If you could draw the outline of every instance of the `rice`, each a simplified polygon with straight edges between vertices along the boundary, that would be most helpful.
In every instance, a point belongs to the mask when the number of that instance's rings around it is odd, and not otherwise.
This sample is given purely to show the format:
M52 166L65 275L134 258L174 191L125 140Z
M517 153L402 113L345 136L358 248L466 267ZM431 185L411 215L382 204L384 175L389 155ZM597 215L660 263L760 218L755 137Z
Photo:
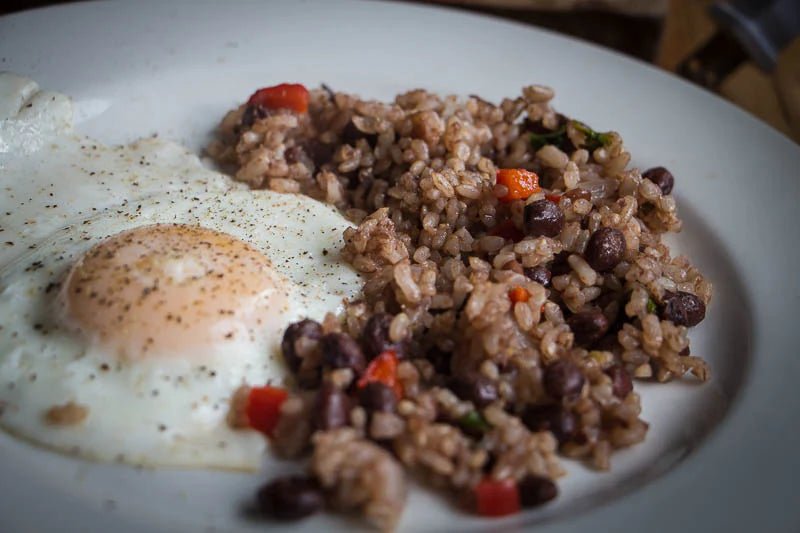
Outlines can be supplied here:
M362 347L380 346L397 356L395 400L360 397L368 372L353 368L348 380L335 380L335 371L324 366L324 354L304 354L323 382L353 393L360 404L350 413L348 427L316 429L309 422L312 397L323 393L311 386L286 402L273 445L285 456L297 456L313 445L312 473L322 482L335 508L360 509L379 528L392 529L402 511L402 500L390 502L388 496L406 494L400 463L431 484L456 493L472 491L483 480L551 480L563 475L557 455L580 458L601 471L611 468L613 451L644 441L649 425L640 418L640 402L630 380L671 381L690 373L702 381L710 379L709 365L689 352L688 329L701 320L711 299L711 285L684 256L672 257L660 235L681 229L670 180L629 166L630 158L618 133L597 131L557 113L551 106L552 89L534 84L495 105L479 97L439 96L419 88L399 95L391 102L370 101L326 88L310 91L307 113L244 104L225 116L207 152L251 187L302 193L337 207L357 225L345 232L342 258L367 277L362 297L347 304L344 316L327 318L322 332L339 331L360 341ZM524 169L537 174L539 187L520 199L510 199L511 189L495 179L498 168ZM539 209L550 214L555 207L558 221L554 228L532 216ZM320 351L320 343L290 339L294 346ZM511 301L511 289L522 289L526 299ZM363 471L370 460L380 466L374 473Z

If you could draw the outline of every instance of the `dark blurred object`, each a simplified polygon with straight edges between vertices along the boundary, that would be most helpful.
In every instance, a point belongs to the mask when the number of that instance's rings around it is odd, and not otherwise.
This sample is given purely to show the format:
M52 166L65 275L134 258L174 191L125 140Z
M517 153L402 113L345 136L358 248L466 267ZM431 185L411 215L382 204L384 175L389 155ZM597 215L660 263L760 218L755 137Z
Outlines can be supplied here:
M737 39L726 31L719 31L699 49L686 59L678 66L677 71L683 77L705 87L716 91L723 80L739 66L748 59L748 55Z
M711 9L711 14L718 23L736 37L753 61L765 71L773 71L780 53L796 36L800 35L800 3L796 0L738 0L730 2L716 2Z
M69 3L73 3L69 0L2 0L0 3L0 15L24 10L53 5Z
M782 109L795 140L800 144L800 38L796 38L791 44L782 51L779 57L773 78L775 89L782 107Z
M715 2L710 9L710 13L718 26L718 31L700 48L678 65L677 72L688 79L713 90L717 90L722 81L749 58L764 71L771 72L775 67L779 54L796 36L800 35L800 2L796 0L736 0L727 2Z
M433 0L417 0L424 4L438 3L530 24L560 32L607 47L650 62L654 61L658 48L666 2L659 0L590 0Z

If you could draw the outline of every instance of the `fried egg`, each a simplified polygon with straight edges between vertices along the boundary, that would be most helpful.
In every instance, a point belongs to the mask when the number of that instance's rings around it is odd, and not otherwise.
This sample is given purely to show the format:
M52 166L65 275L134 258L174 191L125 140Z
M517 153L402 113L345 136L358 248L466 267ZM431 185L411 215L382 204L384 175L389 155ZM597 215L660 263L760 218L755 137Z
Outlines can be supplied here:
M20 212L36 222L27 225L11 209L2 222L4 232L13 232L20 245L0 269L0 426L13 435L62 452L96 460L154 467L165 466L253 470L260 466L266 441L258 432L229 429L226 419L230 398L241 384L283 384L288 376L279 348L283 329L303 316L321 320L327 312L341 312L344 300L356 296L362 280L338 255L347 221L332 208L303 196L239 189L175 147L159 141L152 152L142 146L109 148L92 141L98 152L124 159L147 158L146 182L140 170L102 159L94 163L98 173L106 161L115 169L114 198L107 198L109 184L73 179L91 199L105 199L95 211L81 200L62 209L55 223L39 212L40 192L75 170L83 152L76 149L70 157L51 159L42 148L0 160L13 173L2 173L2 185L30 198ZM55 129L36 142L43 148L55 140L66 145L74 134ZM154 186L149 193L137 197L138 188L123 189L134 180ZM164 183L177 182L155 193L159 175ZM71 194L67 186L56 189L66 197ZM168 152L181 158L163 157Z
M29 249L55 231L79 219L87 218L112 206L125 205L150 196L183 191L206 192L221 192L246 188L221 174L203 167L197 157L181 145L157 138L141 139L129 145L108 146L73 131L71 102L65 95L41 90L34 81L6 72L0 72L0 212L0 266Z

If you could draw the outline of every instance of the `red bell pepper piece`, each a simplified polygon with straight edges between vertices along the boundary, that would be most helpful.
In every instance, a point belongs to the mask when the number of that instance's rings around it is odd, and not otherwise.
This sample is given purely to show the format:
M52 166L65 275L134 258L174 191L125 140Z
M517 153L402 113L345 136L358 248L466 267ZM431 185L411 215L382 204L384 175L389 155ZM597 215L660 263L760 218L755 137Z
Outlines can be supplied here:
M517 286L511 289L508 294L510 299L513 303L523 302L527 302L529 300L530 296L529 292L525 288Z
M280 408L288 396L288 392L281 388L269 386L251 388L248 398L245 412L249 426L271 437L278 422L280 415Z
M477 513L483 516L499 517L517 513L521 510L519 491L516 481L512 479L499 480L485 479L478 483L474 490Z
M357 383L358 388L364 388L369 382L380 382L393 390L398 399L403 398L403 390L402 385L399 381L397 375L398 358L395 352L390 349L381 353L369 363L364 373Z
M538 174L524 169L499 169L497 172L497 183L503 185L508 189L508 193L499 199L503 202L509 202L520 199L526 199L535 193L541 190L538 181Z
M269 109L290 109L299 113L303 113L307 112L309 99L309 91L301 84L294 84L284 83L276 86L261 88L251 95L248 101L248 105L260 105Z

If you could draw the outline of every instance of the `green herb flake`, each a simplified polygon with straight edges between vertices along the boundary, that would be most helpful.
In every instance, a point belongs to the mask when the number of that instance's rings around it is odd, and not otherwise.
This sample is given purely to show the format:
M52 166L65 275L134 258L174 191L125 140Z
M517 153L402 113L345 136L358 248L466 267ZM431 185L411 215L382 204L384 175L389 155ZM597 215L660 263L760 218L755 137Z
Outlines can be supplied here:
M590 151L593 151L602 146L607 146L611 144L612 140L611 132L597 132L587 125L577 120L572 120L571 123L574 128L585 136L583 147Z
M653 314L656 312L657 308L656 302L651 298L648 298L647 305L646 303L646 308L648 313Z
M613 139L612 132L599 132L594 130L586 124L576 120L569 120L563 124L557 129L547 133L530 133L530 142L533 149L537 150L546 145L555 145L559 146L564 145L568 140L567 127L568 123L585 137L582 147L591 152L603 146L609 146Z
M484 432L491 429L490 425L479 411L471 411L463 415L459 420L459 425L466 430Z
M531 145L534 150L537 150L548 144L554 144L558 145L563 143L567 139L566 128L566 124L553 131L548 133L530 133L530 139Z

